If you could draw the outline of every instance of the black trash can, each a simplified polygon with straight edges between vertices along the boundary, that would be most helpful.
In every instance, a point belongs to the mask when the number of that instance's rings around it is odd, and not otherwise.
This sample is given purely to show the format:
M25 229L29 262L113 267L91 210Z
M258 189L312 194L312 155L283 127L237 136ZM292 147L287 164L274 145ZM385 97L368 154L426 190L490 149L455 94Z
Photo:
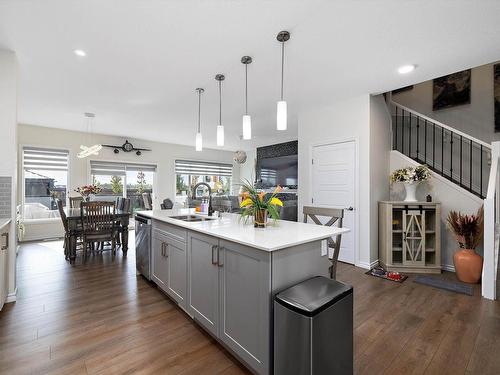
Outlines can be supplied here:
M274 303L274 375L341 375L353 373L353 287L325 277L319 276L304 281L277 294Z

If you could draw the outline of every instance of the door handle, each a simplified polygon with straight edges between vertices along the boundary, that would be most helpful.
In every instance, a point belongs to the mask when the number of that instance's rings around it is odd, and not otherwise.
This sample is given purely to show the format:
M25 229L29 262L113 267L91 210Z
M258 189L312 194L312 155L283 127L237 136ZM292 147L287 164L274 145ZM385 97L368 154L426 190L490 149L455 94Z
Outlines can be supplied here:
M168 248L169 244L168 243L164 243L165 247L165 254L164 256L168 258L169 256L168 252Z
M213 245L212 248L212 263L213 265L217 265L218 263L218 255L217 253L217 258L215 261L214 258L216 248L218 253L218 245Z
M8 249L9 241L9 233L7 232L2 233L2 236L5 237L5 245L1 247L1 250L6 250Z
M351 206L347 207L343 209L349 211L354 211L354 208Z
M162 241L161 246L161 255L164 256L165 250L164 244Z
M223 267L225 263L221 262L220 251L221 249L224 250L224 247L218 247L217 263L219 267Z

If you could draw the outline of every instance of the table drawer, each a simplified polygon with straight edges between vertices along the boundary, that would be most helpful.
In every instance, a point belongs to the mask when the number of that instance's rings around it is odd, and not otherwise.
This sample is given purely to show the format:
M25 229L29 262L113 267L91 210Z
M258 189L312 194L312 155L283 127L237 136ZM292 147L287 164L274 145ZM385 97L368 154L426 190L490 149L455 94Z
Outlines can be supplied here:
M167 234L172 238L178 241L185 242L187 241L187 230L183 228L178 227L174 225L168 224L154 219L153 224L153 228L161 231L166 233Z

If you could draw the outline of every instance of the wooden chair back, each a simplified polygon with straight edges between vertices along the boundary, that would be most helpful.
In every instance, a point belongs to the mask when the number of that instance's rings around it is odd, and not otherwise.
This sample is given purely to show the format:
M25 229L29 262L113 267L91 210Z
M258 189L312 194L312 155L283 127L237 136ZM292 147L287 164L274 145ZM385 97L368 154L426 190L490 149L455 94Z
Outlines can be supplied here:
M121 210L125 212L129 212L130 210L131 202L130 198L122 198Z
M57 200L56 198L56 202L61 219L63 223L64 229L67 235L69 228L67 217L65 212L64 209L62 200L58 198Z
M149 193L143 193L142 196L144 204L144 208L147 210L152 210L152 201L151 194Z
M114 218L115 210L115 202L93 201L95 202L82 202L80 209L82 225L84 234L112 233L115 229L115 222Z
M344 215L344 209L331 208L304 206L303 209L304 219L304 223L307 223L309 218L317 225L332 226L337 224L337 227L342 228ZM331 260L332 264L329 269L331 278L336 280L336 269L341 243L341 234L338 234L335 239L331 238L328 239L328 247L333 249L333 254ZM323 224L318 217L325 217L329 218L327 222Z
M80 208L83 201L83 197L79 196L81 197L69 197L70 207L71 208Z

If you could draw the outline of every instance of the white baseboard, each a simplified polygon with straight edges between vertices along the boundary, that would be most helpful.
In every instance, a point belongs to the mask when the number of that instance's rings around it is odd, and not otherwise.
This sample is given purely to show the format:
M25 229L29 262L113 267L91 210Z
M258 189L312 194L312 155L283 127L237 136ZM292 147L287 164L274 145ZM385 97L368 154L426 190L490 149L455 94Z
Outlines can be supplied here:
M367 269L369 270L373 268L379 264L379 260L378 259L374 261L371 262L371 263L359 261L356 265L356 266L362 268Z
M14 302L17 300L17 286L15 290L13 291L15 292L10 293L7 295L5 303L9 303Z
M446 265L444 264L441 266L442 270L451 272L455 272L455 268L454 265Z

